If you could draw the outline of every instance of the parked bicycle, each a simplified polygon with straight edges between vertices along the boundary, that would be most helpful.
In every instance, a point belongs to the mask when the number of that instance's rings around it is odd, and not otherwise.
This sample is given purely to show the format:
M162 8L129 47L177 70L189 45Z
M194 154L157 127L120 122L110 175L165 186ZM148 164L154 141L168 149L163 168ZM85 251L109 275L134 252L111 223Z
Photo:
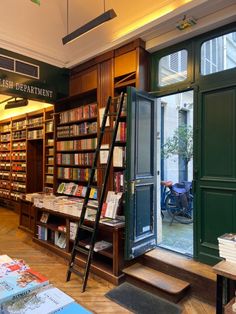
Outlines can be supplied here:
M163 188L161 200L161 209L162 217L164 217L163 210L167 211L171 218L170 226L173 222L173 219L180 223L185 224L189 224L193 222L193 195L191 194L192 182L188 182L176 183L174 185L172 181L162 181L161 184Z

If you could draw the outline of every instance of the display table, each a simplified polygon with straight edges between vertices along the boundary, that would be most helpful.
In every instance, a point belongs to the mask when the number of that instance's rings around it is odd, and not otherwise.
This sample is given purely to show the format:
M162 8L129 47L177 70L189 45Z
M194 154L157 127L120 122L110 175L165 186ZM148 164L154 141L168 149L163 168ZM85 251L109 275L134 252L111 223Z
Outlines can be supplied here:
M226 305L230 300L233 296L230 292L230 281L233 281L235 286L236 280L236 263L229 262L224 260L220 262L213 267L213 271L217 274L217 279L216 300L216 314L223 314L224 312L224 305Z

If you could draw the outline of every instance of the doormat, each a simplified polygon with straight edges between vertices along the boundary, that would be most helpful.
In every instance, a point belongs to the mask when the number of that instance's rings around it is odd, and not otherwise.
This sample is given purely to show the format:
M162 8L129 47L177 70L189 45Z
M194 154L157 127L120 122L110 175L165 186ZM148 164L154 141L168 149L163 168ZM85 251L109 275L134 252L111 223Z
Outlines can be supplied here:
M109 291L105 296L111 300L126 308L131 311L137 314L178 314L182 312L181 308L177 305L139 288L135 287L135 286L125 282L119 286Z

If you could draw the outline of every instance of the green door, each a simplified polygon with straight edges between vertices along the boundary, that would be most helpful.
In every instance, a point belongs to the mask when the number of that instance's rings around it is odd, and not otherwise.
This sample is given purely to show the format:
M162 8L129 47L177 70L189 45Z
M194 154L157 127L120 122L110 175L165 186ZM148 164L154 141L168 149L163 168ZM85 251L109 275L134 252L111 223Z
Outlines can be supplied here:
M156 158L157 154L156 147L157 136L156 131L156 114L157 110L156 105L156 100L148 94L130 87L127 91L127 148L126 157L127 155L126 170L126 195L125 200L126 204L125 209L126 220L125 259L132 259L142 254L155 247L157 239L156 203L156 182L157 178L156 163Z
M217 237L227 232L236 232L236 86L225 88L217 88L200 92L198 98L199 109L198 114L199 125L197 129L197 135L198 145L196 153L197 155L197 161L195 171L195 176L197 203L196 248L196 255L200 261L213 264L219 261Z

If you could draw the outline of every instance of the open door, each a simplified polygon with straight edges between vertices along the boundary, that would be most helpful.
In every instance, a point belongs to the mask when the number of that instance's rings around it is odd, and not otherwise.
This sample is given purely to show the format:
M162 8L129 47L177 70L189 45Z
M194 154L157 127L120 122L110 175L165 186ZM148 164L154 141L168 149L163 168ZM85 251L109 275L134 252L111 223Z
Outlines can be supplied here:
M130 86L127 91L127 135L126 187L125 203L126 226L125 259L132 259L156 247L157 239L157 213L156 209L157 202L156 198L157 178L157 165L156 161L157 151L157 134L156 130L157 126L156 121L157 117L156 110L157 112L156 99L147 93L139 91Z

